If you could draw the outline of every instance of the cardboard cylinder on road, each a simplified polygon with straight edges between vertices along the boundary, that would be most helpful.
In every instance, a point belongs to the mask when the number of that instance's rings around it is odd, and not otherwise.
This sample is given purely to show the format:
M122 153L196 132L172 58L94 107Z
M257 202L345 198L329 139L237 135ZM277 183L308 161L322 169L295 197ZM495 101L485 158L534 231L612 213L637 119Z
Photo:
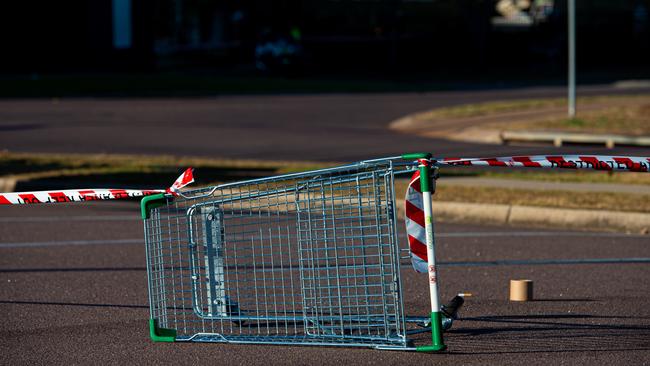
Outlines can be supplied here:
M533 299L533 281L529 280L510 280L510 301L529 301Z

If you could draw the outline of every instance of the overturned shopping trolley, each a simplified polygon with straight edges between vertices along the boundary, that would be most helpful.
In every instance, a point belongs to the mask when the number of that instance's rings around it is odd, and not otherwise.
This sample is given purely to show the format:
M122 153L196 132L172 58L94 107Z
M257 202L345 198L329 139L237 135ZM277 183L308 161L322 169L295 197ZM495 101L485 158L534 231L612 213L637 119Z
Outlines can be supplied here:
M420 175L430 177L428 155L413 154L400 158L379 159L333 168L226 184L169 195L147 196L142 201L146 248L152 338L157 341L188 341L353 346L395 349L415 349L409 339L409 321L417 322L423 327L433 323L433 345L419 349L431 351L444 349L440 333L443 320L440 316L433 254L433 236L429 237L429 276L432 293L432 315L427 317L411 318L405 317L400 279L400 249L396 219L394 175L420 170ZM431 226L430 179L421 180L427 226ZM443 319L446 326L451 319Z

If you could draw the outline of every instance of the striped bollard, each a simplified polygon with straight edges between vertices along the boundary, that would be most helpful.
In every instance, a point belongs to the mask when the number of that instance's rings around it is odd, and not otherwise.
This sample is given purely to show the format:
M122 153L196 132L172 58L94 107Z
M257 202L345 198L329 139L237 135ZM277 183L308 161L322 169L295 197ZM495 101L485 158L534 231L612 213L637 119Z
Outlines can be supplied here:
M416 351L423 352L439 352L446 349L442 335L442 316L440 310L437 273L435 258L435 245L433 233L432 200L431 156L429 153L420 153L416 154L406 154L402 156L403 159L412 160L417 160L420 174L420 186L422 194L425 225L427 256L427 263L431 308L432 345L418 346Z

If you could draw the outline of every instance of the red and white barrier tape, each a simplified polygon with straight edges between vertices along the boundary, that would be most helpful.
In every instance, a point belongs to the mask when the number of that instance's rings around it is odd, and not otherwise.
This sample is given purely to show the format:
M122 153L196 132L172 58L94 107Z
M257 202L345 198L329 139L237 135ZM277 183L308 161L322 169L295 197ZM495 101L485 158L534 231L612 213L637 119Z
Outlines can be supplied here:
M173 195L177 195L180 189L194 182L193 173L193 168L190 167L185 170L183 174L180 175L172 185L165 191Z
M551 155L547 156L537 155L535 156L518 156L483 158L446 158L436 159L436 165L461 166L485 166L555 168L566 169L584 169L614 171L650 172L650 157L633 157L586 155ZM96 200L111 200L144 196L159 193L168 193L176 196L180 189L193 182L192 168L188 168L167 190L95 189L4 193L0 193L0 204L25 204L71 202L76 202Z
M193 168L188 168L182 175L178 177L171 187L165 190L158 189L150 190L116 189L88 189L49 191L24 192L6 193L0 193L0 204L27 204L50 203L73 202L79 202L99 200L112 200L139 197L160 193L168 193L173 195L177 195L180 189L195 181L193 180Z
M428 273L428 266L426 241L424 208L423 197L420 187L420 171L415 171L411 178L406 192L405 201L405 215L406 231L410 249L412 266L417 272L424 273Z
M585 169L609 171L616 171L614 170L637 172L650 172L650 157L636 157L573 155L551 155L547 156L537 155L535 156L518 156L483 158L444 158L437 160L437 165L464 166L485 166L518 167L553 168L570 169Z
M587 156L577 155L557 155L555 156L520 156L485 158L443 158L436 161L436 165L463 166L484 166L554 168L569 169L586 169L612 171L617 170L621 171L650 172L650 157ZM427 250L425 236L425 227L423 207L423 197L420 191L420 171L415 171L407 188L405 200L405 217L406 229L413 268L419 273L427 273Z

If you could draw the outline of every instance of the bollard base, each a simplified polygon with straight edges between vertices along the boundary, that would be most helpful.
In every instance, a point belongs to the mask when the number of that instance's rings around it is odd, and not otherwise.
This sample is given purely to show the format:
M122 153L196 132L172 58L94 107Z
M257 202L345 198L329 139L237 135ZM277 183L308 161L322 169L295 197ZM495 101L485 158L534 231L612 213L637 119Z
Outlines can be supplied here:
M432 339L432 345L420 346L416 348L416 351L421 352L438 352L445 351L446 347L443 340L442 333L442 317L440 312L432 312L431 315Z
M446 350L446 345L442 344L440 345L434 345L420 346L416 347L416 351L419 352L430 353L441 352L445 350Z

